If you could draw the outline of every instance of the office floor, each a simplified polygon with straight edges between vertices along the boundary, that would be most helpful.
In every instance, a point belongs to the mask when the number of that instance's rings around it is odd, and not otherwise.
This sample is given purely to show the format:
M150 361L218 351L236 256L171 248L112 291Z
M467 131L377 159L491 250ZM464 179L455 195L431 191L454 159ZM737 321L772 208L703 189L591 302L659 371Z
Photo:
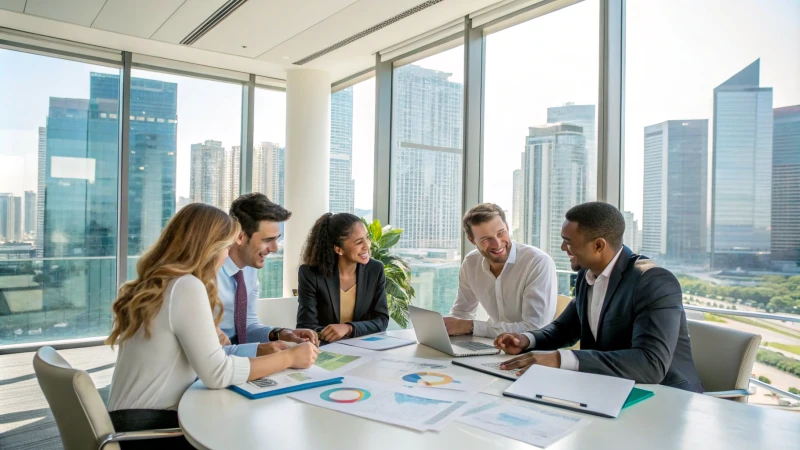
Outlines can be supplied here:
M63 449L56 424L45 399L40 389L32 368L33 352L7 355L0 355L0 449L7 450L30 449L43 450ZM104 401L107 401L116 355L108 346L99 346L58 351L72 366L89 372Z

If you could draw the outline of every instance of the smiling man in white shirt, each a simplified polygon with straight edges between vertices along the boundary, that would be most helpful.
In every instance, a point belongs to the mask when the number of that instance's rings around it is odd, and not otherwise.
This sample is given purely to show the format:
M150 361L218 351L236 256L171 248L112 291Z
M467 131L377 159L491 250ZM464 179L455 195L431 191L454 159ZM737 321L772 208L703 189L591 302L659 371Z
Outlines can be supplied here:
M555 314L557 299L557 279L555 265L551 257L537 248L512 241L504 212L497 204L483 203L474 207L464 216L463 226L468 238L477 248L466 256L460 270L458 295L449 317L443 318L449 335L469 334L493 338L503 333L518 333L543 327L551 322ZM479 303L491 318L487 321L474 320Z

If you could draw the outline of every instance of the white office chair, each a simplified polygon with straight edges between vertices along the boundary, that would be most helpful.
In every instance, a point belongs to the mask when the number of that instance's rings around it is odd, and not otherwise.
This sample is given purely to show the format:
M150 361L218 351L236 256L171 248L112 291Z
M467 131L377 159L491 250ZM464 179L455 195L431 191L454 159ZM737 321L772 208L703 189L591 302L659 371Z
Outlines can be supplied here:
M714 397L723 398L745 403L750 394L748 390L750 377L755 359L761 340L761 336L716 325L711 323L693 320L687 320L691 342L692 355L698 375L706 390L705 394Z
M297 321L298 301L298 297L287 297L285 298L279 298L259 299L257 305L257 315L261 323L284 328L296 328Z
M90 377L86 371L74 369L51 347L47 346L39 349L34 356L33 365L40 386L55 418L65 450L76 450L99 449L119 450L118 442L183 436L181 428L116 433L105 405Z

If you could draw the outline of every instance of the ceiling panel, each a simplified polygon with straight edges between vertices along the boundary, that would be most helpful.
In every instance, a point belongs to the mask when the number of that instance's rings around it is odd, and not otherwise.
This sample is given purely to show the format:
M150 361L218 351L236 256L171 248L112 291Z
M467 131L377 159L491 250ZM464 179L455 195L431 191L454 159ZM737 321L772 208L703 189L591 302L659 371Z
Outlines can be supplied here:
M24 11L25 4L25 0L0 0L0 9L21 13Z
M308 29L262 54L259 59L276 62L294 62L384 21L420 4L422 0L394 0L390 2L379 0L360 0L324 21Z
M177 44L189 34L222 6L228 0L186 0L181 6L156 32L151 39Z
M147 38L154 34L158 29L177 9L183 2L183 0L108 0L95 20L92 27L123 34Z
M73 0L69 1L57 0L27 0L25 13L64 22L85 26L90 26L101 10L106 0Z
M256 0L245 3L226 19L195 43L192 47L253 58L322 21L358 0Z

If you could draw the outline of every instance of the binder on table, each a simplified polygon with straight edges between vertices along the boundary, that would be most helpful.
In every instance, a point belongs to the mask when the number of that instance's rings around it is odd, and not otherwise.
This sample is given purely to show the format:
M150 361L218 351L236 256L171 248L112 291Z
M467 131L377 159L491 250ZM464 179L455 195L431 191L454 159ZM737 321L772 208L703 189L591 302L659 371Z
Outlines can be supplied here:
M316 366L312 366L307 369L290 369L268 376L250 381L237 385L229 386L229 389L250 399L258 399L330 385L341 383L344 377L339 376L331 376L331 373Z
M634 387L631 392L624 404L623 409L627 408L647 399L654 396L654 392Z
M504 396L555 406L575 411L616 419L629 396L635 381L621 378L552 368L538 365L533 365L516 382L503 393Z

